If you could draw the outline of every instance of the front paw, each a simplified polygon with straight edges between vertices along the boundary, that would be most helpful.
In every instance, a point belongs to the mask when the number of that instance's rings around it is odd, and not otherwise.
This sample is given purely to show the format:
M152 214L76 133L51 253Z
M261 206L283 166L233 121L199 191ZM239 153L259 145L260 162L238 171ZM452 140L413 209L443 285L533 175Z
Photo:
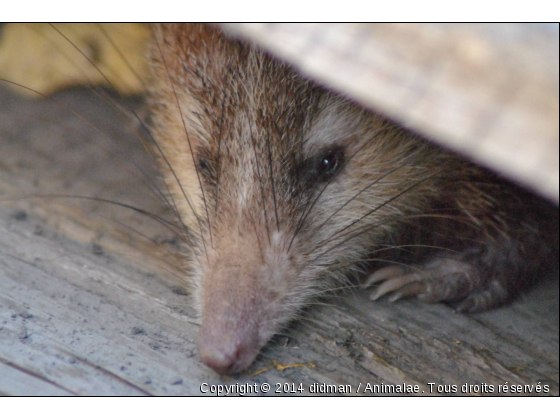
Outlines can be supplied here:
M506 301L508 297L507 290L504 285L495 280L485 281L479 269L475 264L447 257L438 257L426 264L417 266L397 265L391 265L383 268L372 274L364 284L363 288L368 288L378 285L376 290L370 295L370 299L374 301L390 293L389 301L394 302L405 297L415 296L420 300L427 303L444 302L451 302L459 312L477 312L492 308Z

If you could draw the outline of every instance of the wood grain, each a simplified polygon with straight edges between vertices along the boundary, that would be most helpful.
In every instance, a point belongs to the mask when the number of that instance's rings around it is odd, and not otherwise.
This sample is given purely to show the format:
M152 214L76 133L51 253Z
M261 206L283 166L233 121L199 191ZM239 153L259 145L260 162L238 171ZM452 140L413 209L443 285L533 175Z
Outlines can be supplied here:
M30 101L0 88L0 395L201 395L201 384L271 384L273 394L277 384L303 384L305 394L313 384L352 385L352 395L360 385L363 394L365 384L419 384L420 393L430 391L429 383L452 385L471 384L547 384L550 395L559 395L558 298L557 273L505 308L474 316L458 315L445 305L424 305L415 301L370 303L366 293L356 290L314 306L269 345L247 373L234 378L219 376L199 363L195 344L198 322L185 294L173 233L150 219L120 208L86 200L31 198L33 194L78 194L130 203L165 217L171 217L159 200L148 190L132 161L148 169L151 161L114 108L86 89L62 92L50 100ZM67 109L87 117L96 129ZM139 106L137 102L119 102L119 106Z

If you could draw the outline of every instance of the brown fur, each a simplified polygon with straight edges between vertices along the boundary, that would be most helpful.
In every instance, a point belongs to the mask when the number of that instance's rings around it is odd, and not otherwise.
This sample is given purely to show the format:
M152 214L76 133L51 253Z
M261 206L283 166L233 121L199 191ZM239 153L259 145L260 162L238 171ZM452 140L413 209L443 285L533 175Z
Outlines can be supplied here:
M543 238L544 224L557 224L557 211L486 171L434 146L302 77L291 68L250 45L227 38L219 30L207 25L168 24L156 27L152 50L154 131L163 152L162 167L182 219L192 232L192 280L203 319L198 346L204 362L218 371L236 372L247 367L270 337L312 299L354 273L362 273L373 259L396 259L407 264L420 263L427 274L401 289L426 301L456 301L463 311L479 311L504 303L529 278L528 274L558 251L547 246L557 242L557 228L549 238ZM321 179L322 156L331 152L341 153L331 160L343 162L331 179Z

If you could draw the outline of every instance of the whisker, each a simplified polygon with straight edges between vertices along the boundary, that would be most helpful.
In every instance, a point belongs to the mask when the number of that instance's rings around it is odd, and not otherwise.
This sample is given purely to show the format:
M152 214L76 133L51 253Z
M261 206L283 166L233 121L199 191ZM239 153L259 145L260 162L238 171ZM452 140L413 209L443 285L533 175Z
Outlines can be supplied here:
M427 177L415 183L401 192L370 211L355 221L351 223L345 227L341 229L334 234L330 236L327 240L321 242L316 248L317 249L336 238L339 234L357 223L381 208L387 205L400 197L404 194L417 187L428 180L435 176L435 174ZM351 236L339 243L330 248L326 251L321 254L316 258L312 261L315 261L327 253L344 244L358 236L364 233L368 232L378 226L374 225L367 228L361 232Z
M337 231L326 240L319 244L318 247L322 246L324 244L329 242L338 235L353 226L380 209L399 198L406 193L412 190L430 179L434 177L440 173L436 173L429 176L417 182L412 185L386 201L368 212L353 222Z
M144 234L131 226L128 225L110 217L99 215L100 218L107 220L120 226L126 229L147 240L153 244L164 250L170 256L175 259L176 255L172 253L168 248L162 247L158 241ZM168 261L166 260L164 261L177 271L181 269Z
M93 60L89 57L73 42L55 26L51 23L48 24L73 47L78 53L84 57L103 78L113 90L118 93L122 99L120 92L102 70L97 66ZM174 171L159 145L157 141L153 137L143 121L139 117L132 107L128 106L127 107L148 134L166 163L173 174L181 189L186 200L198 221L195 211L184 191ZM178 212L178 217L181 218L181 216ZM185 226L183 222L181 221L182 225ZM202 237L204 242L203 235Z
M185 199L197 221L201 234L201 238L205 254L208 261L208 255L202 227L200 219L192 204L187 195L177 175L169 161L163 152L156 140L152 138L160 154L166 163L167 166L170 170ZM171 77L164 56L160 43L151 24L149 26L153 37L159 52L165 65L166 71L170 80L171 79ZM179 106L179 111L181 115L181 119L184 125L185 124L181 110ZM174 90L176 98L175 85L170 81ZM190 146L190 140L189 142L189 148ZM187 134L188 139L188 131ZM186 125L185 130L186 132ZM193 160L194 162L194 155ZM198 169L197 170L198 175Z
M389 217L377 224L364 227L356 228L341 236L347 237L355 232L359 232L358 236L368 231L372 228L376 228L395 221L407 222L412 219L429 218L436 218L445 219L462 222L462 223L472 225L471 220L463 216L439 214L421 214L417 215L413 215ZM484 244L484 242L471 238L462 237L455 235L454 238L479 244ZM312 252L314 252L322 246L329 242L338 238L334 238L327 241L324 241L317 246Z
M109 135L94 124L88 119L65 104L48 95L31 88L6 79L0 78L0 82L7 83L29 91L38 95L45 99L53 102L62 108L66 109L73 115L85 123L104 137L110 140L114 140ZM144 177L145 179L138 177L136 173L131 171L125 166L125 170L140 181L143 184L157 197L167 202L169 206L173 209L170 205L166 197L157 185L147 173L138 165L134 159L130 160L124 160L126 165L130 162ZM100 144L96 142L95 146L106 152L108 155L113 153ZM75 129L65 126L63 126L67 129L78 134ZM152 184L154 188L152 188L146 183L145 178ZM138 138L142 141L141 136L136 132ZM92 89L92 91L98 94L100 93ZM178 211L174 212L178 215ZM118 146L115 141L114 144Z
M385 251L406 249L409 248L414 248L431 249L443 251L453 253L460 255L461 253L454 249L445 247L426 245L415 244L409 245L388 245L388 244L382 248L375 249L368 255L374 255ZM321 264L317 264L318 267L330 268L334 267L336 269L343 268L349 266L354 265L365 262L372 262L381 261L385 262L385 260L375 259L377 258L366 257L368 258L360 258L337 263ZM378 246L383 246L383 244L378 244Z
M130 124L126 118L128 115L124 109L114 100L110 96L103 92L100 92L96 89L90 86L87 87L95 94L101 98L110 106L118 112L118 115L127 127L135 136L140 142L148 154L154 161L156 160L151 148L147 144L143 136ZM167 194L164 193L153 179L139 166L132 160L134 166L150 183L153 187L153 189L142 180L141 182L157 197L163 200L165 203L175 214L179 218L181 217L178 208L169 188L164 182ZM118 146L118 142L114 141L114 144ZM99 144L98 147L102 147ZM111 138L107 135L108 138Z
M168 78L169 83L171 85L178 111L180 115L181 120L187 141L198 181L201 191L206 214L207 222L211 245L213 248L213 238L212 231L205 192L202 183L198 166L196 162L191 140L189 135L184 116L177 92L175 82L174 82L168 67L167 61L154 32L151 25L150 25L154 38L158 46L161 56ZM208 255L206 251L207 260L208 259Z
M143 79L134 68L129 61L124 55L121 50L116 44L113 39L103 26L103 23L96 23L97 26L102 33L125 64L129 70L142 85L145 91L148 91L147 85Z
M103 90L97 89L92 86L87 86L94 94L102 99L108 104L118 111L126 125L130 130L142 144L150 156L154 157L151 148L148 147L142 135L128 123L128 115L122 107ZM149 180L157 192L153 191L148 187L151 191L162 199L176 214L180 218L179 212L175 202L167 185L165 185L172 202L170 203L167 195L162 192L155 182L152 181L152 177L149 176L133 161L134 166ZM98 27L130 70L142 84L147 92L147 86L122 53L122 52L100 23L97 23ZM58 47L57 43L51 40L55 48L72 64L78 69L91 81L91 77L84 71ZM129 106L131 113L134 114L147 134L151 137L151 133L144 124L134 112L132 108ZM78 115L83 119L88 121L88 123L99 131L101 131L96 127L85 117ZM109 138L111 137L105 133L101 133ZM78 52L83 56L83 54L78 48ZM42 36L47 36L43 32ZM101 72L99 68L97 72Z
M363 188L351 198L348 200L340 207L335 211L322 223L319 226L311 235L313 237L314 233L319 231L339 212L364 192L381 181L382 180L403 168L409 164L406 162L398 167L390 171L379 177Z
M117 201L93 197L75 195L57 194L34 194L18 197L0 198L0 202L36 199L50 199L54 198L75 199L88 200L100 202L117 206L131 210L148 217L153 220L161 224L175 234L179 236L179 232L172 228L176 228L181 229L176 224L157 215L129 204L117 202Z

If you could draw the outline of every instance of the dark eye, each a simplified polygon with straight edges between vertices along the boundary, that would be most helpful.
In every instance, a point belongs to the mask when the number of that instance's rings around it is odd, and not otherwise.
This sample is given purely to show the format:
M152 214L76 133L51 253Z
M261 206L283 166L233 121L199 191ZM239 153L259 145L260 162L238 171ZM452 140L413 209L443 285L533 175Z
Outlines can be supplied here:
M207 173L210 169L210 165L209 160L203 157L200 157L198 160L198 168L200 172Z
M333 148L335 149L330 149L320 155L319 159L317 163L317 174L318 180L322 182L328 180L336 174L342 166L344 155L342 148Z

